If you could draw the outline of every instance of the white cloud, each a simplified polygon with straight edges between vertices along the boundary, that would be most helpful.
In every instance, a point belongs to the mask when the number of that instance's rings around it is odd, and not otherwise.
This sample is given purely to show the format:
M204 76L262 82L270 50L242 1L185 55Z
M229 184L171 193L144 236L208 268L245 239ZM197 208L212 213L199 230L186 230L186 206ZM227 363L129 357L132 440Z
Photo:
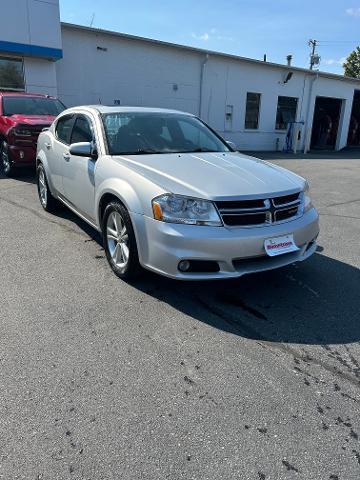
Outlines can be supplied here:
M209 30L210 31L202 34L192 33L191 35L194 39L199 40L206 42L212 39L220 41L234 41L233 37L225 36L221 35L221 34L217 29L213 28Z
M321 62L324 64L327 65L341 65L346 61L346 57L342 57L339 59L325 59Z
M360 17L360 7L356 8L350 8L346 9L346 14L350 16L359 17Z
M198 34L192 33L192 37L195 39L204 41L208 41L210 38L210 37L209 33L206 32L202 34Z

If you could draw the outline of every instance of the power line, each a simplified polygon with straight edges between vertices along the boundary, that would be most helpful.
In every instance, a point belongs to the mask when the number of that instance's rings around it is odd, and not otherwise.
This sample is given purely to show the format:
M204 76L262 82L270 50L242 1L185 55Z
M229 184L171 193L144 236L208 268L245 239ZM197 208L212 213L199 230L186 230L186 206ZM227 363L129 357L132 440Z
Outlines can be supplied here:
M360 43L360 40L318 40L317 42L322 45L328 43L332 44L347 43Z

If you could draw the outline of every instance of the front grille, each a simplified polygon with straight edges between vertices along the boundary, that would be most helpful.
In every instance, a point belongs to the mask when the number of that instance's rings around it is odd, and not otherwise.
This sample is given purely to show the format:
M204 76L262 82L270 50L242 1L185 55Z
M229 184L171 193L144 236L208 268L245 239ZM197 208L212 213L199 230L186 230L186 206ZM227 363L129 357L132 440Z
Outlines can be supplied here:
M225 224L232 226L239 226L256 225L266 223L266 211L261 213L239 214L222 214L222 217Z
M301 203L301 191L293 194L280 196L272 198L248 200L224 201L215 202L217 207L225 225L232 226L252 226L277 223L291 219L295 217L300 213Z
M45 128L47 128L51 125L35 126L22 125L18 128L31 131L31 135L25 136L20 135L16 135L15 138L14 143L18 145L22 145L26 146L36 145L40 134L43 130Z
M295 194L277 197L276 196L273 200L275 206L278 206L290 203L295 201L299 199L299 193L297 193Z
M48 128L51 125L44 125L44 126L32 128L31 130L32 134L32 137L34 141L37 141L38 137L43 130L44 128Z
M297 215L298 211L298 206L294 207L280 210L274 212L274 218L275 222L283 221L291 218Z

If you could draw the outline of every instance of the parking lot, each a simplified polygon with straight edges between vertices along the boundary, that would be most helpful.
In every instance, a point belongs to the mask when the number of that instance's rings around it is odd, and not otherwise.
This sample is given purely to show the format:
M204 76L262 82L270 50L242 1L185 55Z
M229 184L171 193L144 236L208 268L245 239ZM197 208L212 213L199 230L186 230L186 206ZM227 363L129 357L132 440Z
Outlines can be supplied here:
M360 160L336 157L328 159L290 159L273 161L309 179L314 202L322 216L318 251L309 261L279 270L225 282L179 283L146 272L138 283L126 284L114 276L107 264L99 236L65 208L55 217L41 210L33 177L25 175L17 179L0 178L0 224L1 360L0 379L1 397L0 478L11 480L77 480L159 479L234 480L305 479L353 480L360 478L360 293Z

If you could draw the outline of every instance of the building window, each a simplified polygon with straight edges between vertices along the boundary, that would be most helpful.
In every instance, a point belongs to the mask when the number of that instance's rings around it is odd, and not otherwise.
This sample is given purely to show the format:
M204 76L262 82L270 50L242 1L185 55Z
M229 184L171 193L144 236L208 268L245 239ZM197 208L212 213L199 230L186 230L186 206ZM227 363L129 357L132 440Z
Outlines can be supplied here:
M259 93L254 93L249 92L247 93L246 106L245 129L258 129L261 94Z
M277 111L276 122L276 130L286 130L289 123L295 122L297 108L298 98L292 97L279 96L278 99Z
M23 64L23 60L14 58L0 57L0 90L10 90L21 91L25 89L24 78Z

